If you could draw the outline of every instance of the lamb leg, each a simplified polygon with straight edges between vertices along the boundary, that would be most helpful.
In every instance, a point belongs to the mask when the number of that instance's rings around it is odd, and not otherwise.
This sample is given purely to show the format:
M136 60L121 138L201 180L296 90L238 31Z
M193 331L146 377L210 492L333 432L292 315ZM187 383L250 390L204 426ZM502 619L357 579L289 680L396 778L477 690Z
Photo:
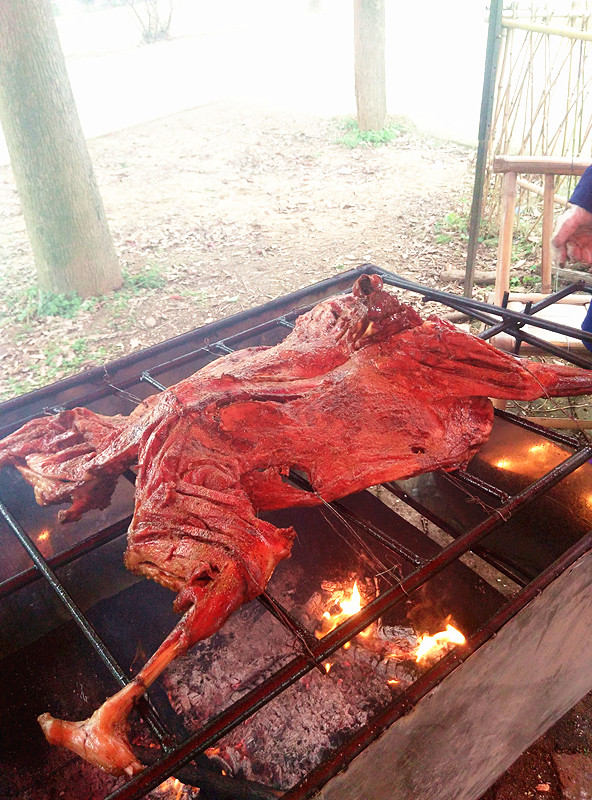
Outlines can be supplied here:
M245 581L238 568L230 561L220 573L205 586L202 581L194 590L195 601L163 643L131 682L107 700L85 721L73 722L57 719L46 713L39 716L38 720L49 744L65 746L92 764L111 774L132 776L142 770L143 766L136 757L128 740L128 715L138 699L172 661L187 651L192 644L211 635L221 627L232 612L243 604Z

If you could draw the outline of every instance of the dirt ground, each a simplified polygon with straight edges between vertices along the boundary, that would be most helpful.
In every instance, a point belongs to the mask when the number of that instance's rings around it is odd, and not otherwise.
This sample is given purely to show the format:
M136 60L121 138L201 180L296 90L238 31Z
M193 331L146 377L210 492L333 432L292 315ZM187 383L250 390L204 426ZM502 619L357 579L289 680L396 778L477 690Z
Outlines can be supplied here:
M258 305L368 260L426 285L461 293L463 288L446 271L464 269L466 246L463 227L470 206L475 150L425 136L398 120L399 133L388 145L349 148L338 142L344 136L343 121L273 112L258 108L223 103L201 107L90 141L90 150L113 235L127 278L122 291L84 303L74 316L49 316L32 289L35 271L11 170L0 167L0 276L3 288L0 304L0 397L7 399L93 365L104 363L206 323ZM488 792L483 800L516 800L520 797L571 798L555 757L574 754L587 760L592 743L592 701L588 697L533 747ZM477 267L494 271L495 250L481 247ZM67 301L53 299L52 311L68 311Z

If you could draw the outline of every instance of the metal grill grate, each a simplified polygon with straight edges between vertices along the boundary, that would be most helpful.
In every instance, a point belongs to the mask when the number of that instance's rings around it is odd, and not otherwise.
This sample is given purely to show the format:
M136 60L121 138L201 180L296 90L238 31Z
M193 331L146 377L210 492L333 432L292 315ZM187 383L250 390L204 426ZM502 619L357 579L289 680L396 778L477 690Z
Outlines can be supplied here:
M498 418L568 449L562 462L518 492L509 492L474 474L458 472L452 478L467 491L479 492L488 498L488 511L480 522L461 532L445 518L416 500L399 482L384 486L455 537L432 558L424 558L369 519L340 503L332 504L353 527L374 538L406 562L409 568L406 576L320 640L315 639L281 604L267 594L259 598L266 610L300 639L303 651L191 736L169 704L157 708L145 700L140 710L162 748L162 756L124 786L110 794L106 800L138 800L173 774L183 782L206 786L215 798L268 798L282 796L290 800L309 798L377 735L413 705L513 616L546 584L592 547L592 534L585 533L531 581L508 568L507 573L525 587L469 639L462 652L452 652L425 673L378 718L360 731L293 789L284 794L268 787L220 775L210 769L203 752L328 658L351 639L464 554L475 549L493 532L501 530L521 509L546 494L592 458L592 447L576 438L555 433L501 411ZM160 391L217 357L254 343L272 344L282 339L293 326L293 320L323 297L339 291L349 291L360 271L353 271L252 312L181 337L110 366L108 371L98 370L77 382L71 379L0 407L4 414L3 435L40 413L40 409L105 403L110 409L128 403L130 396L146 395L145 389ZM0 599L40 579L48 583L120 687L126 684L129 674L120 666L56 574L56 570L122 535L130 522L128 515L53 555L46 558L11 510L10 498L1 497L0 513L9 529L33 561L33 566L0 582ZM585 290L584 284L574 284L531 308L529 313L519 313L420 286L367 264L361 271L380 274L386 284L418 294L425 300L434 300L490 325L481 338L489 338L501 329L556 356L557 348L521 330L527 324L592 342L592 336L553 322L531 318L534 312L573 291ZM590 366L589 358L561 350L561 357L579 366ZM132 472L125 478L133 483Z

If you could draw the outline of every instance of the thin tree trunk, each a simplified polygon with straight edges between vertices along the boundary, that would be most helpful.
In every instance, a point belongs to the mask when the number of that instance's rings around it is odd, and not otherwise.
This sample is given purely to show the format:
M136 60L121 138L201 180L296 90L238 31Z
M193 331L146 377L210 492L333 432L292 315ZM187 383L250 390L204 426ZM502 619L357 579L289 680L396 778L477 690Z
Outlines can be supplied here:
M355 87L359 130L379 130L384 127L386 115L385 43L385 0L354 0Z
M0 115L34 256L40 288L61 293L75 292L84 297L109 292L122 284L121 271L109 231L105 213L77 112L49 0L0 0Z

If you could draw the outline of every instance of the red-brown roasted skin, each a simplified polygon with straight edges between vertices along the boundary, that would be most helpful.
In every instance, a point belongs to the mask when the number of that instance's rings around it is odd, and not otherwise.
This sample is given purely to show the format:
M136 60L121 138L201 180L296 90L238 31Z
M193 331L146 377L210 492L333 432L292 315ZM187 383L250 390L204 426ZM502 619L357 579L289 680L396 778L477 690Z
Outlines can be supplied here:
M83 723L66 723L44 714L40 721L50 741L61 743L113 774L132 773L141 768L127 741L124 722L130 707L169 662L195 642L217 631L233 611L263 591L277 563L289 555L294 533L258 519L256 511L328 501L386 480L398 479L437 469L462 468L490 434L493 412L490 397L528 400L547 395L592 394L592 372L571 367L540 364L517 359L433 316L425 321L383 289L379 276L361 276L351 294L325 301L298 319L294 330L282 343L270 348L252 348L223 357L171 388L139 405L130 417L104 417L81 408L31 422L0 443L0 467L12 463L35 488L38 503L71 502L70 508L59 513L62 520L76 519L86 510L107 505L118 475L137 464L136 502L125 558L128 569L146 575L177 592L175 608L185 616L132 683ZM281 480L293 467L307 474L314 491L308 493Z

